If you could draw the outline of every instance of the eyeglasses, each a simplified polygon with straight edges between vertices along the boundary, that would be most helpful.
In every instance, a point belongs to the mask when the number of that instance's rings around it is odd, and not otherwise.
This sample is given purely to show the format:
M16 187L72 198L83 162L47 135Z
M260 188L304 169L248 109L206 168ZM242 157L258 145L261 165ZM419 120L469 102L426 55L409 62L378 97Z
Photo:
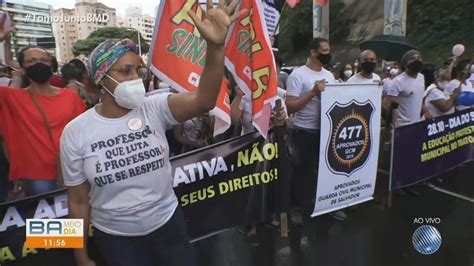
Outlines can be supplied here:
M148 68L142 65L135 67L135 65L127 64L129 65L125 65L120 68L111 68L110 70L116 71L117 72L122 76L125 78L127 78L133 76L134 72L142 79L145 80L148 78Z

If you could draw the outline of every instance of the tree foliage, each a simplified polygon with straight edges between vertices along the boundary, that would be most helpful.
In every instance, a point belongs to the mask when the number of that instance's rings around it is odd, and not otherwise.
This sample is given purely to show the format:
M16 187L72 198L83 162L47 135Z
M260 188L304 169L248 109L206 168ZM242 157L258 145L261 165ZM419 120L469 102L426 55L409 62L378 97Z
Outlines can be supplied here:
M453 0L449 1L427 0L408 0L407 27L407 37L424 55L425 61L441 65L451 54L451 49L455 43L463 43L466 47L465 58L474 56L474 3L470 0ZM278 46L282 56L286 61L290 61L307 48L308 43L312 38L312 0L302 0L298 6L293 9L287 8L283 11L281 19L279 42ZM347 8L344 0L330 0L330 39L332 46L342 49L357 45L346 41L354 21L350 20L353 12ZM362 6L363 1L358 0Z
M280 29L279 44L279 49L282 55L285 59L293 58L295 54L296 54L307 49L309 43L313 37L313 22L312 15L313 1L309 0L302 0L299 5L292 9L288 7L282 12ZM333 41L344 42L349 34L352 22L350 18L350 14L342 0L329 0L330 8L330 40Z
M426 61L440 65L444 63L448 57L452 56L451 51L454 44L461 43L466 46L466 51L464 57L467 58L474 56L474 3L470 0L434 1L436 0L408 0L407 28L407 36L423 54Z
M128 38L132 40L136 43L138 43L137 34L137 30L128 30L127 28L109 27L105 27L97 30L90 34L86 39L82 40L78 40L73 46L73 53L76 55L80 54L84 54L88 55L102 42L110 38L114 38L121 39ZM142 53L147 53L150 47L145 41L140 34L141 43L141 47Z

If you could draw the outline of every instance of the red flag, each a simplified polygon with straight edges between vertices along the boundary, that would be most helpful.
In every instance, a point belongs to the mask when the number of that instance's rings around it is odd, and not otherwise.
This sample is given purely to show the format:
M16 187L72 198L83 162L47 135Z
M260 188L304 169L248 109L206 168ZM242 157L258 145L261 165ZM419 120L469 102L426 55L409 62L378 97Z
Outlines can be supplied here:
M277 94L277 75L275 65L274 58L265 24L262 5L260 0L248 0L240 2L236 12L245 9L249 10L247 16L238 19L232 26L227 37L225 50L226 56L226 66L231 72L239 87L243 90L247 97L252 97L252 105L253 125L265 138L268 132L271 110L271 106L275 101Z
M298 4L299 4L300 1L298 0L286 0L286 3L292 8L293 8Z
M207 45L187 13L188 9L196 13L198 17L202 17L203 12L197 0L174 0L172 1L161 1L157 14L155 27L152 44L150 48L151 52L149 59L149 63L154 74L161 80L171 85L171 87L181 92L194 91L198 89L199 80L204 68ZM229 98L227 94L227 82L223 79L220 92L215 109L210 112L216 117L216 123L214 129L214 135L220 134L226 131L230 125L230 105Z
M326 6L329 1L330 0L314 0L318 5L322 6Z

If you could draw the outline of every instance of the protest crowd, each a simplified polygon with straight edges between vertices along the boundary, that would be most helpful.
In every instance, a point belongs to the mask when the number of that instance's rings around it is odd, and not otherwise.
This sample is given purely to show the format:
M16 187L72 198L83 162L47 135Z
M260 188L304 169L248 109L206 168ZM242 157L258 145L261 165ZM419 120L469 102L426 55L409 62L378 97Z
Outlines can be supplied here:
M207 45L205 63L197 90L185 92L163 80L139 57L137 45L130 39L108 39L97 46L88 58L88 63L75 59L59 67L56 59L40 46L29 46L17 52L16 61L11 60L0 65L0 202L19 200L64 188L68 189L69 218L83 218L85 224L92 223L95 229L94 242L99 254L116 254L105 258L109 265L153 265L157 260L167 265L195 265L192 254L183 211L173 190L170 158L217 144L256 131L252 109L252 97L240 84L224 61L224 45L231 23L245 14L246 10L233 12L238 1L234 1L228 6L209 7L206 18L201 19L192 12L190 16ZM272 57L278 88L269 116L269 136L276 128L284 135L280 144L280 168L287 168L291 186L288 191L290 200L289 223L296 227L310 216L314 202L314 190L317 185L321 130L321 95L330 84L377 84L382 91L382 126L388 129L402 127L474 107L474 67L471 61L450 57L443 66L424 65L423 51L409 50L397 61L382 63L375 50L364 50L350 62L333 66L330 40L315 37L308 45L306 64L292 68L286 67L276 51ZM215 135L218 120L212 112L218 100L222 80L226 81L231 127ZM130 164L140 163L127 180L104 175L97 181L95 173L128 170ZM75 258L78 265L95 265L86 249L75 249ZM247 224L238 229L254 244L256 231L256 224ZM349 214L344 209L329 212L333 219L344 221ZM281 222L276 211L265 223L278 228ZM145 150L135 156L126 145L139 140L136 148Z

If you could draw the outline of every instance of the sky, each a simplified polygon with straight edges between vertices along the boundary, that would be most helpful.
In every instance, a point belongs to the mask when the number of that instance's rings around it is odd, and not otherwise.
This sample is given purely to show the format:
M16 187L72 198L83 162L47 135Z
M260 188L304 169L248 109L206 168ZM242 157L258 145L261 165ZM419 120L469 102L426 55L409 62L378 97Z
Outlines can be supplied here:
M142 13L148 14L155 17L155 9L159 4L160 0L137 0L133 1L129 0L96 0L99 2L104 4L109 7L116 9L119 16L125 16L125 9L131 5L136 6L142 6ZM64 8L73 8L77 0L34 0L37 2L42 2L47 3L53 5L53 9Z

